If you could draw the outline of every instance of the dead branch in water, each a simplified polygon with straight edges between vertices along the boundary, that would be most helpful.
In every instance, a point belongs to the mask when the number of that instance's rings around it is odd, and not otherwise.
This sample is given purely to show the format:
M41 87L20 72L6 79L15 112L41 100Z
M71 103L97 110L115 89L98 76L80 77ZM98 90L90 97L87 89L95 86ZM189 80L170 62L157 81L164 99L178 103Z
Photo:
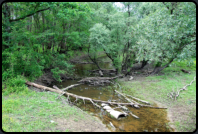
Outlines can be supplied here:
M128 96L139 101L148 105L150 105L150 103L146 101L140 99L132 96L130 95L125 95Z
M77 82L82 83L83 83L95 85L105 85L103 84L112 83L109 81L117 78L120 77L124 76L122 75L117 75L119 76L111 77L87 77Z
M130 101L129 97L128 99L126 96L128 96L134 99L139 101L148 105L150 105L150 103L146 101L140 99L132 96L131 95L127 95L119 92L115 90L115 92L119 93L120 94L125 98ZM139 103L133 100L131 100L133 102L134 103L139 104ZM120 87L119 83L116 83L119 87L121 90L121 85ZM114 83L113 82L113 84L114 84Z
M177 91L174 91L172 88L173 92L170 92L166 95L172 99L174 99L176 102L176 99L179 95L180 91L185 90L187 90L186 87L191 85L195 80L196 76L195 75L194 80L191 81L190 84L188 84L182 88L181 87L179 91L177 88Z
M63 90L64 91L74 87L82 84L82 83L78 84L71 85L61 90Z
M93 103L95 106L99 107L101 107L94 103L95 102L105 103L109 104L122 105L129 105L134 106L134 103L122 103L112 102L99 100L95 100L90 98L77 95L64 91L61 90L57 88L58 89L54 89L49 87L44 86L34 83L27 81L26 80L26 84L30 86L32 86L45 90L47 90L61 94L64 94L68 96L72 96L72 97L84 100L87 100ZM164 109L168 109L165 107L155 107L147 105L136 104L136 105L144 107L157 108Z
M140 104L134 101L132 102L132 100L131 100L121 93L116 90L114 90L115 92L123 96L128 102L132 103L134 103L134 107L139 108L139 106L135 104Z

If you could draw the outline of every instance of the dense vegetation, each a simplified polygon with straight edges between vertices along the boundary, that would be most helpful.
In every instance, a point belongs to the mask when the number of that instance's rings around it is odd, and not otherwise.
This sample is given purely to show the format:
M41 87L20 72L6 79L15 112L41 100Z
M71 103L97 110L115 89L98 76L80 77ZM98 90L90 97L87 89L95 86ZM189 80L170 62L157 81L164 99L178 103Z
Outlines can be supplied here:
M59 75L60 73L71 75L73 67L69 60L76 52L84 51L88 53L90 58L98 67L96 55L98 51L103 51L111 59L114 66L118 73L128 74L133 68L133 64L138 62L142 64L142 69L147 63L154 62L155 66L152 73L155 74L162 70L175 60L188 60L189 64L193 64L191 58L196 56L196 5L191 2L160 2L156 3L152 2L147 3L129 2L122 2L122 8L111 2L35 2L4 2L2 5L2 82L11 79L18 78L22 76L30 80L37 78L43 74L47 70L52 71L54 79L61 81Z
M196 82L189 86L186 91L181 92L176 102L167 97L167 94L189 83L195 77L196 69L196 5L191 2L120 2L120 6L114 2L4 2L2 5L2 130L7 131L60 131L57 127L57 123L52 122L54 118L65 118L72 116L76 122L80 116L84 119L85 115L75 107L63 104L61 102L54 93L48 92L35 92L31 90L24 84L26 80L32 81L49 71L57 81L61 81L60 74L72 75L74 71L74 67L70 61L73 58L82 53L86 53L92 62L96 64L99 69L101 69L98 58L99 53L105 54L111 61L118 74L128 75L132 70L145 68L143 67L149 63L153 63L154 67L151 73L156 74L163 70L165 75L157 76L155 75L144 78L142 77L140 81L132 81L135 86L131 86L131 81L126 81L118 80L124 93L137 96L146 100L155 100L168 106L170 111L174 112L173 123L178 131L194 131L196 127ZM180 71L182 69L190 70L191 74L186 74ZM135 63L142 63L140 68L134 67ZM61 131L69 131L69 128ZM90 120L89 116L86 120Z

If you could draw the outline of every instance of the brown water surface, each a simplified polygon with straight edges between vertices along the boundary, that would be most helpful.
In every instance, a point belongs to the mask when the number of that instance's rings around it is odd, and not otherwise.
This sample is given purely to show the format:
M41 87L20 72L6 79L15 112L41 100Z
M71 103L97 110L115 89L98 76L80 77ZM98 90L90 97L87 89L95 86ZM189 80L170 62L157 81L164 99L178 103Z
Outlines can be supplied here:
M139 109L128 106L127 107L132 113L139 117L139 119L134 118L130 115L126 117L122 117L118 120L114 118L111 117L105 110L94 107L93 104L88 101L85 101L85 105L82 100L79 100L74 104L83 110L88 112L102 120L103 123L112 131L124 131L129 132L127 131L136 132L166 132L174 131L173 129L169 127L168 122L169 124L169 120L167 120L167 111L163 109L146 108L144 107L139 108ZM116 100L119 102L125 102L123 98L122 100L120 95L115 93L114 90L116 88L110 88L106 86L100 87L102 86L89 86L84 84L79 86L77 86L67 91L69 92L78 95L91 98L94 99L107 101ZM78 83L77 82L77 80L69 80L67 81L62 83L58 85L59 84L56 85L60 88L66 87L70 85ZM116 129L114 129L110 126L110 122L114 125ZM76 99L74 98L70 98L73 103ZM152 106L157 106L157 104L153 103L152 102ZM111 106L112 108L117 106Z
M92 103L88 101L85 101L85 105L82 100L78 100L77 103L74 104L83 110L86 111L94 116L98 117L111 131L124 132L166 132L175 131L168 125L169 121L167 118L167 113L166 109L158 109L142 107L138 109L130 106L126 107L134 114L140 118L138 119L134 118L133 116L129 115L125 117L121 117L118 119L112 118L105 110L94 107ZM118 102L125 102L123 98L118 94L114 93L115 87L112 86L114 85L104 86L91 86L83 84L81 85L73 88L67 91L69 92L78 95L98 100L109 101L115 100ZM97 69L97 67L93 64L76 64L76 73L80 76L85 76L90 73L85 70L88 70ZM61 89L66 87L70 85L78 83L77 80L67 80L67 81L60 83L53 83ZM108 69L112 68L111 64L110 63L106 63L104 64L99 64L104 68ZM75 98L70 98L73 103L77 99ZM153 106L157 106L157 104L153 102L151 102ZM114 126L116 128L114 128L110 126L110 121ZM117 106L115 106L111 105L112 108ZM115 109L119 111L121 110L119 109ZM97 104L101 105L100 103Z

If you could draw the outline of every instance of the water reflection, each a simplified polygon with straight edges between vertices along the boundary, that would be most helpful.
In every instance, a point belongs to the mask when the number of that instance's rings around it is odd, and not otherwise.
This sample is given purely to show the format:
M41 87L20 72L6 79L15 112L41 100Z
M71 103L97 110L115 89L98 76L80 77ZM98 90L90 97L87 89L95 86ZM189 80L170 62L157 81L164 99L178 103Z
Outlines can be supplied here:
M169 120L167 120L167 111L163 109L154 109L150 108L142 107L138 109L130 107L131 106L126 106L132 113L139 117L139 119L134 118L130 115L126 117L120 118L118 120L109 116L109 114L105 110L94 107L92 103L88 101L85 102L85 105L82 100L78 100L76 104L74 105L76 105L82 109L91 113L95 116L102 120L102 121L111 131L126 132L167 132L174 131L173 129L168 126ZM107 88L107 86L91 86L83 84L81 85L73 88L68 91L69 92L78 95L91 98L94 99L106 101L116 100L118 102L124 102L120 95L115 93L112 88ZM87 76L91 73L86 70L92 70L97 69L97 66L93 64L76 64L75 67L76 71L74 72L80 76ZM59 88L63 88L77 83L77 80L66 80L65 82L59 83L55 83ZM111 63L100 63L101 68L106 69L112 69ZM115 127L114 129L110 125L110 121ZM72 100L74 102L76 98L71 98L71 102ZM152 106L157 106L157 104L153 103ZM117 107L115 106L110 106L113 107ZM118 110L119 112L119 109L115 109Z
M174 130L170 128L167 125L169 121L167 119L167 111L163 109L157 109L142 107L138 109L130 107L131 106L126 106L131 112L140 118L138 119L135 118L130 115L126 117L121 118L118 120L111 117L105 110L94 107L93 104L88 101L85 101L85 105L83 101L79 100L77 101L78 105L77 106L84 110L94 114L97 117L101 119L104 124L112 131L127 132L169 132ZM95 86L90 86L83 84L81 85L73 88L69 90L68 91L68 92L82 96L87 97L94 99L98 99L106 101L111 100L115 100L119 102L124 102L118 94L114 93L113 89L108 88L104 86L105 87ZM65 87L78 82L76 81L78 80L69 80L60 84L64 87ZM115 129L113 129L110 125L110 121L115 127ZM158 106L154 102L153 106ZM75 98L73 98L72 101L75 101ZM57 84L58 88L59 87L61 86ZM116 106L110 106L113 107L118 107ZM119 109L115 109L118 110L119 112Z

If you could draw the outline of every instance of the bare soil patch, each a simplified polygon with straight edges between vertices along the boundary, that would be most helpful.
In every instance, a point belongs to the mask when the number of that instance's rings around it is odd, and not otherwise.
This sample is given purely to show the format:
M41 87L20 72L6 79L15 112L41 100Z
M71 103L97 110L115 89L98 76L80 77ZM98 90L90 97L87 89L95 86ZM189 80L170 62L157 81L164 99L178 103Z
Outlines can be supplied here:
M163 101L163 100L156 98L152 95L147 92L144 93L144 89L143 88L138 89L141 90L144 97L152 101L158 105L160 107L167 107L167 118L170 122L170 127L174 129L175 132L179 131L176 129L175 122L179 122L180 126L182 124L186 124L184 123L189 122L189 114L192 110L194 106L194 104L190 105L186 105L185 102L173 102L176 104L172 105L173 101L172 100L164 102ZM159 80L152 81L154 80L147 80L145 78L144 76L136 75L133 80L129 81L127 77L124 78L120 78L119 81L127 81L128 86L129 85L133 85L134 82L140 82L146 81L142 87L150 83L156 82ZM196 122L196 119L191 119L190 118L190 122ZM193 127L196 128L196 127L197 126ZM184 84L185 85L186 81ZM195 104L196 106L196 101ZM195 117L196 118L196 114ZM194 131L193 129L192 131Z
M73 116L66 119L57 118L53 120L58 123L56 127L56 129L60 130L61 131L69 130L67 131L72 132L109 132L108 128L106 128L106 126L99 121L100 120L92 117L89 116L91 115L87 115L83 117L85 117L85 119L80 119L77 117Z
M85 118L82 118L78 116L74 115L67 118L60 118L54 117L53 121L57 124L57 127L56 125L55 130L63 132L67 131L72 132L110 132L110 130L96 117L89 115L89 114L82 111L83 117ZM43 90L38 88L32 87L27 87L31 90L33 90L37 92L43 92ZM37 84L38 83L42 85L46 85L47 84L40 82L42 81L37 80ZM41 97L41 99L47 100L47 98L45 97ZM44 130L46 131L51 131L50 127L49 129ZM67 110L64 111L67 112ZM80 112L79 109L78 111ZM49 103L51 103L50 101Z

